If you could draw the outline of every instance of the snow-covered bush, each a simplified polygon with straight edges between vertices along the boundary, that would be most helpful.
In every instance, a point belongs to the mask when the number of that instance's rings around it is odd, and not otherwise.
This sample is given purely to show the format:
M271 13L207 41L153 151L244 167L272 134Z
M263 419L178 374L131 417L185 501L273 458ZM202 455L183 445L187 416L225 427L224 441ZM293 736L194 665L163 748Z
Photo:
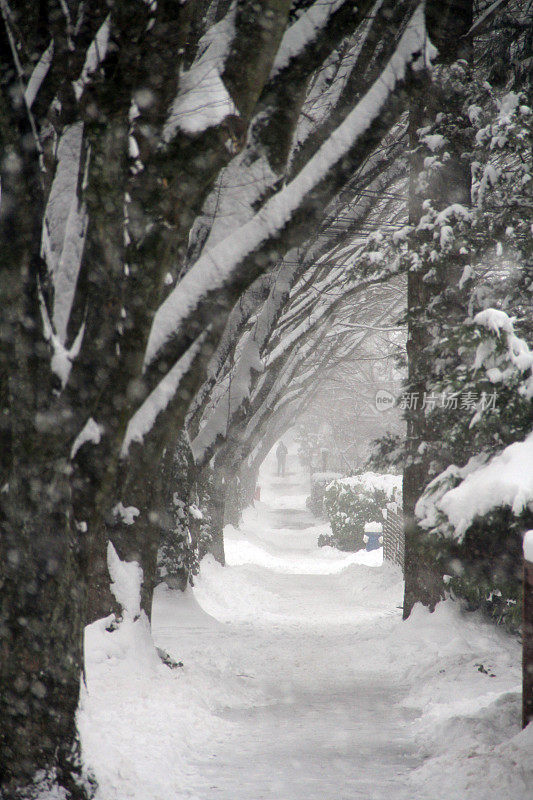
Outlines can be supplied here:
M454 441L462 444L463 452L475 452L464 466L451 465L430 482L415 509L422 526L441 539L440 556L445 572L451 572L448 585L455 594L465 599L471 607L482 607L498 620L517 628L520 620L521 568L521 536L533 522L533 436L530 432L532 415L533 385L533 353L524 340L515 334L513 321L503 310L487 309L476 315L466 331L471 345L461 348L465 367L455 375L455 390L463 392L477 390L480 394L479 403L473 405L469 413L457 418L449 429ZM482 398L489 393L492 401L485 408Z
M306 500L306 506L311 512L317 516L323 516L325 511L324 504L324 499L326 488L331 482L342 477L341 473L329 472L316 472L311 475L311 494Z
M367 472L354 476L333 481L327 486L324 496L324 505L333 533L329 536L322 535L318 542L319 546L330 545L342 550L356 551L364 547L365 524L382 519L381 510L390 502L401 503L402 477L396 475Z

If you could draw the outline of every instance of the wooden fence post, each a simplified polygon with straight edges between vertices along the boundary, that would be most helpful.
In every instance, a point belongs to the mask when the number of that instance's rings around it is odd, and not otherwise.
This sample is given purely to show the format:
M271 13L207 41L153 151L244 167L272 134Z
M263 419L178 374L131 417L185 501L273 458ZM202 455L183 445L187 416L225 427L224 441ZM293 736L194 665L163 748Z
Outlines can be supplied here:
M533 529L525 533L523 545L524 555L524 574L523 623L522 635L523 639L523 685L522 722L524 728L529 722L533 722Z

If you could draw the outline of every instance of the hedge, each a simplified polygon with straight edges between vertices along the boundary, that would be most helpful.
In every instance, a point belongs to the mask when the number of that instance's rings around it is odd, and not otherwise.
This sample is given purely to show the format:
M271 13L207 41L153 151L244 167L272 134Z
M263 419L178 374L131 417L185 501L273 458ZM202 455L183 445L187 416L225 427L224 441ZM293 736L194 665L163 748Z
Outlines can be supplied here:
M356 551L364 548L364 527L366 523L382 521L382 510L389 502L395 502L401 505L402 477L396 475L369 472L354 476L335 480L328 484L324 493L324 508L331 526L332 534L319 536L318 546L332 546L344 551Z

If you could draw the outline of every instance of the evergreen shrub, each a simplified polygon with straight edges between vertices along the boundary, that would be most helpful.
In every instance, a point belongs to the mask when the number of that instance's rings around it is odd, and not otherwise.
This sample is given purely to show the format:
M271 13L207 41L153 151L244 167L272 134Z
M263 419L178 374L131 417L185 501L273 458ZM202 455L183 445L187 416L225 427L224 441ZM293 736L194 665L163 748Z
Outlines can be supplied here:
M346 551L356 551L364 548L364 529L365 523L382 520L382 510L390 502L401 503L401 495L402 477L390 474L382 475L376 473L368 472L355 476L335 480L326 487L324 494L324 506L332 531L331 535L320 535L318 542L319 546L331 546Z

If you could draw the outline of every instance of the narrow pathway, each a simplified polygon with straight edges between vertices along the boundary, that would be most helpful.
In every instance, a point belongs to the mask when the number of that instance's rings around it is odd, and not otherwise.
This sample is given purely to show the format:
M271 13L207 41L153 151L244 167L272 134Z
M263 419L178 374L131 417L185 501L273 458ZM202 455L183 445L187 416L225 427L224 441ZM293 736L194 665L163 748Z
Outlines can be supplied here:
M418 761L409 733L411 716L399 703L404 690L392 679L391 658L383 642L400 612L402 583L394 567L378 567L379 551L358 556L316 546L317 535L325 528L304 508L306 489L302 476L292 473L281 479L273 477L271 462L262 477L264 502L246 513L241 531L227 530L226 543L228 566L224 569L211 562L205 563L190 602L195 606L177 618L170 593L162 593L154 610L154 633L158 643L184 660L191 673L211 671L212 686L207 692L209 707L221 725L196 748L194 769L206 782L196 793L203 800L413 800L404 780L407 772Z
M159 586L153 604L153 636L184 667L171 670L158 659L145 619L124 619L116 630L108 630L106 618L86 628L86 670L78 719L84 762L99 783L95 800L494 800L529 800L533 795L533 728L520 732L521 694L520 643L475 614L464 614L453 600L440 604L433 615L419 606L405 625L400 619L403 584L398 568L380 561L380 552L351 554L317 546L317 536L328 529L305 510L306 486L289 461L289 475L279 480L268 463L262 477L263 501L245 512L240 530L226 529L227 567L205 558L194 588L183 593Z

